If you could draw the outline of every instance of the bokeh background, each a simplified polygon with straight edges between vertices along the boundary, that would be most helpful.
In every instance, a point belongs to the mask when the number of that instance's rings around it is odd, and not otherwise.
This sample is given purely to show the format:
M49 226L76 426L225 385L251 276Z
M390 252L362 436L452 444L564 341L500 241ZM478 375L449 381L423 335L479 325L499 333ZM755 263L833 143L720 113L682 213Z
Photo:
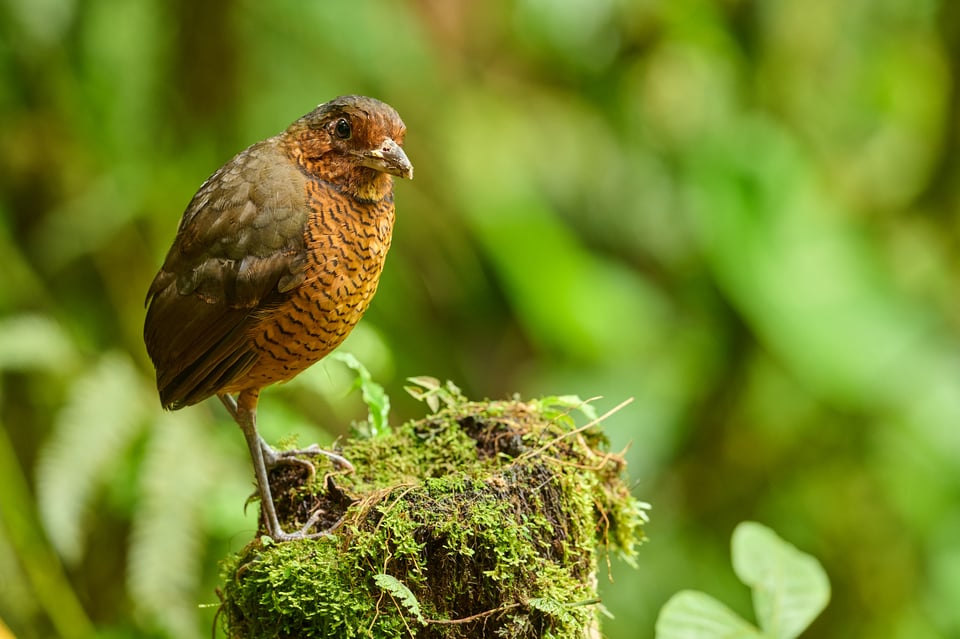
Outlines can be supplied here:
M739 520L756 519L822 561L833 583L833 599L809 637L960 637L960 155L960 4L949 0L452 0L389 1L2 0L0 15L0 617L18 638L208 637L217 601L218 559L241 547L253 533L255 509L242 510L253 483L241 435L216 401L167 415L160 411L141 337L144 293L172 238L181 212L200 183L232 155L336 95L362 92L394 104L407 122L416 180L397 184L397 232L377 299L347 346L391 393L395 424L424 412L401 388L408 375L453 379L472 398L576 393L606 410L629 396L636 400L604 424L615 449L626 447L636 496L653 504L649 535L635 570L614 558L602 580L608 638L652 637L658 608L679 588L701 588L749 616L750 598L729 565L729 536ZM268 439L331 442L365 414L342 365L330 362L264 394L262 426Z

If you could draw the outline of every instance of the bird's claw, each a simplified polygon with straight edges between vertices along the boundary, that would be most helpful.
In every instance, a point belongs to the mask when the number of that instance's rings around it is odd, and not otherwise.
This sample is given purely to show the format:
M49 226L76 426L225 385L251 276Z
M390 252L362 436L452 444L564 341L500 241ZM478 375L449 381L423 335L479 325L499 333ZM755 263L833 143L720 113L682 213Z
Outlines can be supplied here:
M316 524L322 514L319 510L314 512L304 525L296 532L288 533L280 529L271 533L270 537L279 542L300 540L305 539L315 539L332 535L334 531L343 523L345 516L336 521L334 524L322 531L314 533L307 533Z
M316 475L316 469L312 462L304 457L324 456L331 460L334 464L349 473L353 473L355 468L347 459L336 453L323 449L316 444L300 449L278 451L261 439L261 445L264 461L268 470L283 464L297 464L307 468L311 479Z

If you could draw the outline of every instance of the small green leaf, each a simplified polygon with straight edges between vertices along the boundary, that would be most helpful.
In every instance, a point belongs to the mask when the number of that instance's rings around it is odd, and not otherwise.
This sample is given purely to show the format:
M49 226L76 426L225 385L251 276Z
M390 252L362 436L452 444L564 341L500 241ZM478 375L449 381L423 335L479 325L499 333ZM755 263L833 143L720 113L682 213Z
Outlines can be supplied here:
M374 576L374 581L381 589L390 594L397 599L412 613L422 625L428 624L422 614L419 603L415 596L406 585L396 578L388 574L380 573Z
M596 606L597 611L605 617L611 620L615 620L615 615L607 608L602 603L598 602Z
M416 387L420 387L426 391L437 391L441 386L440 381L436 378L429 376L414 376L407 379L410 382L415 385L415 386L412 391L423 392L415 388Z
M655 639L764 639L757 629L714 598L699 591L686 590L676 594L662 607L656 623Z
M424 401L433 413L439 411L441 401L447 406L453 407L462 404L467 401L460 388L449 380L442 384L438 379L428 376L418 376L406 379L414 385L403 387L410 395L419 401Z
M762 633L710 596L694 591L683 591L672 597L662 609L656 625L656 639L796 639L826 606L830 595L829 580L818 561L782 540L770 529L754 522L742 522L733 533L732 548L734 569L742 581L753 589L754 606Z
M544 598L532 598L527 600L527 605L532 609L537 610L566 624L575 623L575 619L567 609L567 606L556 600L551 598Z
M826 574L819 562L813 557L800 551L777 536L771 529L754 522L742 522L734 531L732 543L733 565L739 578L753 589L754 606L759 624L769 639L793 639L802 633L827 605L830 597L830 585Z
M333 354L332 358L343 363L357 375L353 386L360 389L362 399L368 409L368 420L370 432L370 436L374 437L389 431L389 422L390 400L383 387L372 379L371 375L364 365L351 353L338 352Z
M540 398L537 402L545 414L555 413L555 416L566 415L575 410L579 411L584 417L590 421L595 421L598 417L596 409L591 402L597 399L597 397L585 400L576 395L563 395L559 396L549 396Z
M598 416L595 406L591 403L592 399L584 400L577 395L563 395L555 398L557 406L566 406L578 410L590 421L596 420Z

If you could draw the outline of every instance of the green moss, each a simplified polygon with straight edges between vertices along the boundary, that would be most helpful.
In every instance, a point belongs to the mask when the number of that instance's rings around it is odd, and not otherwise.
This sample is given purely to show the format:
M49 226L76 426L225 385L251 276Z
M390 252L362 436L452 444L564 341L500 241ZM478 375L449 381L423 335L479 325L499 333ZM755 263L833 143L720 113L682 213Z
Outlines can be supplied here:
M343 521L330 537L277 544L261 536L223 564L223 622L230 638L332 637L584 637L596 632L595 573L599 553L613 549L631 561L643 536L644 506L631 497L623 478L623 459L605 451L605 441L597 426L578 430L559 403L543 400L457 404L377 438L346 441L342 451L358 469L351 475L318 476L306 483L294 467L275 471L271 482L284 527L295 531L317 508L326 509L320 525Z

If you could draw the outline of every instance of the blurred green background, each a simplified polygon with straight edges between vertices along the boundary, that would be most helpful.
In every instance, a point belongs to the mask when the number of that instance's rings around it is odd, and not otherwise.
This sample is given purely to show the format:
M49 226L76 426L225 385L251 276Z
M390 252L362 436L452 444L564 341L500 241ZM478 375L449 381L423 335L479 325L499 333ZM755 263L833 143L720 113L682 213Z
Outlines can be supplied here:
M347 344L392 394L396 424L424 410L401 390L407 376L426 374L455 381L473 398L570 393L595 397L600 410L637 398L604 425L616 450L626 446L636 495L655 507L637 571L616 560L602 578L608 638L651 637L659 607L679 588L702 588L749 615L749 596L729 567L729 537L738 520L759 520L822 561L833 583L833 602L807 634L819 637L960 637L960 155L960 4L946 0L459 0L381 1L2 0L0 14L0 617L16 637L208 637L215 610L218 561L252 535L256 508L242 511L253 480L241 434L216 401L166 415L160 411L141 337L144 293L172 238L181 212L200 183L232 155L336 95L363 92L393 104L405 119L417 179L397 185L398 221L378 298ZM328 362L264 394L261 424L266 436L328 443L365 414L342 365Z

